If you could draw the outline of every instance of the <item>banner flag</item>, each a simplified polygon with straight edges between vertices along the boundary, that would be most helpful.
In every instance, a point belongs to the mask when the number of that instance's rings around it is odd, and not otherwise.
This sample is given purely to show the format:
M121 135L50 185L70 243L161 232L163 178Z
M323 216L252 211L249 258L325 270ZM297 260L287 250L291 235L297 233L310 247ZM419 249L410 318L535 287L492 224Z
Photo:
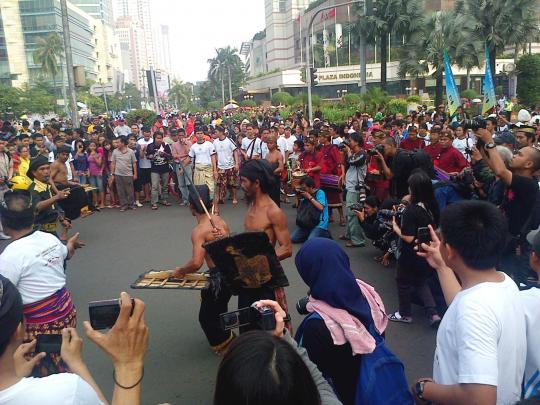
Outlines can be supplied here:
M452 70L449 56L446 50L444 51L445 73L445 77L446 91L448 107L449 116L452 116L457 110L460 105L460 98L458 89L456 85Z
M490 62L489 51L487 45L485 47L485 65L486 63L485 72L484 82L483 86L484 100L482 111L482 114L485 114L496 106L496 98L495 91L491 69Z

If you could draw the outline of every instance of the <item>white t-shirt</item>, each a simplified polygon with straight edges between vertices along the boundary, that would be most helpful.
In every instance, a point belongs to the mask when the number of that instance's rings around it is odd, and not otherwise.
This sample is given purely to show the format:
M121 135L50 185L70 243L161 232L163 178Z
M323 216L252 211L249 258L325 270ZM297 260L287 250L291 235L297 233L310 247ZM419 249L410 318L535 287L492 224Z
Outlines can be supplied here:
M520 292L521 301L525 312L527 345L527 354L525 370L524 385L524 397L529 398L540 393L540 287L533 287Z
M124 136L128 136L131 132L131 130L130 126L126 125L119 125L114 129L114 133L116 137Z
M146 156L146 149L143 151L145 152L140 154L139 159L139 167L147 169L151 168L151 162ZM151 136L147 142L144 138L139 139L137 142L141 147L143 146L147 147L149 145L153 143L153 138L152 140Z
M235 167L234 153L237 148L235 144L226 136L223 141L219 139L216 139L213 144L217 155L217 163L218 169L226 170Z
M54 235L40 231L36 231L29 235L14 241L7 246L0 256L0 273L11 281L19 290L24 305L36 302L50 296L66 285L66 277L64 271L64 262L68 253L67 247Z
M4 390L0 391L0 404L5 405L101 405L103 404L94 390L90 385L76 374L65 373L51 375L43 378L33 378L35 377L24 378L14 385Z
M465 150L467 148L472 149L475 144L475 140L473 137L467 136L466 137L462 139L456 138L453 140L452 146L462 153L463 156L469 161L470 161L470 155L467 154Z
M254 156L260 156L261 154L261 139L259 138L249 139L246 137L247 138L243 138L241 148L242 150L246 151L248 159L249 159Z
M497 405L515 404L520 399L522 378L524 373L527 348L525 318L518 288L512 279L505 275L504 282L485 282L459 292L449 307L440 325L437 335L437 343L434 360L433 378L437 383L445 385L464 384L483 384L497 387Z
M213 144L207 140L203 144L195 143L190 147L189 155L195 162L195 164L208 165L212 165L211 155L217 154Z
M339 146L340 145L343 143L343 139L339 136L337 137L332 139L332 144L335 145Z
M261 150L260 157L265 160L270 151L269 150L266 142L265 141L261 141Z
M281 153L283 157L284 161L285 161L287 157L286 154L288 150L288 145L287 140L283 137L278 137L277 141L277 145L278 149ZM292 153L292 151L288 152L291 153ZM265 158L265 156L262 157Z
M287 149L289 153L292 153L293 151L294 143L297 139L295 135L291 135L289 138L283 137L285 140L287 144Z

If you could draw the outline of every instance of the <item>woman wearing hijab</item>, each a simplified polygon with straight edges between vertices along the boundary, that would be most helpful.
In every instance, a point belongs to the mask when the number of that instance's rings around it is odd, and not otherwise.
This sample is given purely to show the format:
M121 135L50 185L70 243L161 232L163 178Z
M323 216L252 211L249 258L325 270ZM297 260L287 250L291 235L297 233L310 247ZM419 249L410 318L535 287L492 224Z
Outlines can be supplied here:
M309 357L333 386L340 400L345 404L355 404L356 393L360 369L361 355L374 352L377 342L369 330L378 335L383 333L388 323L381 298L370 285L356 279L350 268L349 258L342 248L334 241L323 238L314 238L307 241L296 256L295 263L301 277L310 289L306 310L311 313L316 312L318 316L306 318L300 327L295 339L307 350Z

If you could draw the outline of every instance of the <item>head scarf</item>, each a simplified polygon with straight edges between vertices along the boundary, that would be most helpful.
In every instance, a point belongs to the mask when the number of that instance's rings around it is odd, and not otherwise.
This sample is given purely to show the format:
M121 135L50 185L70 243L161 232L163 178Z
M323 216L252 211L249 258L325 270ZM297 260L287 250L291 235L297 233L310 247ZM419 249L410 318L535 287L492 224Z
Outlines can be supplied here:
M307 241L296 255L295 263L301 277L310 288L310 295L314 298L325 302L332 307L345 310L360 321L367 329L373 322L369 303L363 295L350 268L349 258L342 248L334 241L326 238L312 238Z
M6 278L0 275L0 348L4 346L9 340L19 325L23 320L23 305L21 296L16 287Z

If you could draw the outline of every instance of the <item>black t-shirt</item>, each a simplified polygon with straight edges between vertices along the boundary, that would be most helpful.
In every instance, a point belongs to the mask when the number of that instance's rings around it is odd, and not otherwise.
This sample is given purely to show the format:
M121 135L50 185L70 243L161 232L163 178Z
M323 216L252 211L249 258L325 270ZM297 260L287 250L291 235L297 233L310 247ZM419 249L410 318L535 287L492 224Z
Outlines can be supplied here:
M539 187L537 181L533 178L513 174L511 184L507 191L507 204L505 210L509 225L509 230L512 235L515 236L519 235L525 223L529 218L536 204L536 200L538 197Z
M422 227L426 227L430 224L435 226L433 216L426 209L416 204L407 207L403 213L401 224L401 231L402 235L417 237L418 228ZM402 265L413 266L423 266L427 265L426 260L418 256L414 249L415 245L414 240L411 244L401 240L401 254L397 262Z
M391 189L393 194L399 199L408 194L408 179L414 167L414 161L410 152L402 150L398 150L395 156L390 161L390 166L393 176Z
M334 387L339 398L344 405L355 405L355 400L356 389L360 368L361 355L353 356L351 347L349 343L342 345L335 345L331 335L323 320L319 319L311 319L306 324L303 336L303 344L311 361L316 364L318 368L326 379L330 381Z
M153 159L151 159L151 171L157 173L167 173L169 170L169 162L172 157L172 153L169 144L162 143L158 148L154 143L147 145L146 156L148 157L153 156Z

